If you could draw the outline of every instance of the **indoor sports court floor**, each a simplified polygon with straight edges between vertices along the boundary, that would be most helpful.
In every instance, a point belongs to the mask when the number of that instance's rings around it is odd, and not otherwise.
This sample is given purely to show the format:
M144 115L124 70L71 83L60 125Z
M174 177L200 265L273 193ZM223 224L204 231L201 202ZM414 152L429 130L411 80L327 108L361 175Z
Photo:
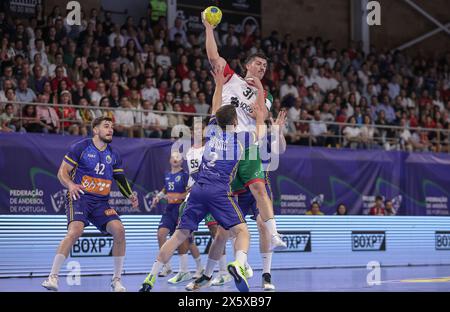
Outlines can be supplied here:
M307 269L285 270L273 270L272 275L273 282L279 291L288 292L308 292L325 291L340 292L344 291L351 292L368 292L391 291L415 292L419 291L436 292L450 292L450 266L415 266L413 267L389 267L381 269L381 285L369 286L366 281L369 270L362 268ZM105 275L101 276L86 276L81 278L81 286L68 286L65 281L65 277L60 277L60 291L81 292L95 292L109 291L109 281L111 276ZM8 278L0 279L0 292L26 291L34 292L47 291L39 285L45 279L41 277L32 278ZM157 279L154 291L183 292L187 282L175 286L167 283L168 277ZM137 291L146 274L137 274L122 276L124 286L130 291ZM257 292L262 291L261 284L261 271L255 271L254 277L249 280L251 291ZM209 292L216 291L235 292L234 282L231 282L221 287L211 287L204 290Z

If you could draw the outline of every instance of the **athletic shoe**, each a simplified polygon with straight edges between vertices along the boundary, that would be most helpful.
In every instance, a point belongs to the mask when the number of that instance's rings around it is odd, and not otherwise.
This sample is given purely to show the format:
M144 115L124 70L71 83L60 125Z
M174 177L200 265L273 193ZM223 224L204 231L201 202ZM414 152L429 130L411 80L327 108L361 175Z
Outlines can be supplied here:
M192 282L188 284L185 288L188 291L196 291L200 289L201 288L205 288L210 286L211 284L211 277L207 277L206 275L202 275L201 277Z
M197 270L193 276L191 277L194 279L198 279L202 276L205 271L204 268L200 267L202 268L197 269Z
M252 278L254 274L252 269L250 265L249 265L247 261L245 265L246 277L247 279Z
M245 269L244 267L240 265L238 261L234 261L234 262L229 263L227 267L228 271L234 279L237 289L241 292L249 292L249 286L246 278L246 274Z
M264 273L262 276L262 286L265 291L270 291L275 290L275 286L272 284L271 279L271 274L269 273Z
M112 279L111 284L111 291L114 292L126 292L126 288L121 284L121 279L117 277L116 277Z
M219 272L219 273L214 279L212 282L212 286L223 286L224 284L229 282L233 280L232 276L226 272Z
M166 265L163 266L163 270L159 273L158 277L165 277L171 274L172 272L171 267L166 264Z
M148 275L144 281L141 288L140 287L139 292L150 292L153 287L156 280L156 278L154 275L148 274Z
M274 251L278 251L286 249L287 247L286 243L283 241L280 235L281 234L273 234L271 240L271 250Z
M54 291L58 291L58 276L56 275L49 275L49 276L46 280L45 279L41 285L48 290Z
M177 284L182 282L187 281L192 279L192 276L190 272L178 272L176 275L168 280L168 283L173 284Z

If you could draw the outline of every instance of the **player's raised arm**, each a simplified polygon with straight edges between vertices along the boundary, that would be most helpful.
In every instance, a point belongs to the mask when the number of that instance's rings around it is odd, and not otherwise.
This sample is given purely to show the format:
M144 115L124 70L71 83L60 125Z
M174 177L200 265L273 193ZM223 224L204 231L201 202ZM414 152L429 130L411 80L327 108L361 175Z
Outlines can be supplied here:
M81 185L75 184L72 180L70 174L74 168L75 167L71 165L65 161L62 161L60 168L59 168L57 176L60 182L63 186L67 188L70 194L70 197L76 200L80 198L80 194L84 194L83 189L85 188Z
M218 65L211 70L211 73L214 78L215 84L215 89L212 101L212 107L211 112L213 116L222 105L222 94L223 86L228 80L230 75L224 76L224 66L222 66Z
M203 24L204 24L205 28L205 41L207 56L212 67L220 66L225 67L226 65L226 61L219 55L217 45L215 41L214 34L214 27L208 23L204 17L203 12L202 12L201 16Z
M264 94L262 94L262 104L260 99L261 95L259 94L262 93L258 91L258 95L256 103L254 107L255 114L256 118L256 136L258 140L260 140L266 135L267 129L265 122L264 122L266 118L267 113L267 109L265 108L264 101Z
M275 134L277 139L273 141L271 145L271 149L274 153L279 154L283 154L286 150L286 141L283 132L286 122L286 112L285 110L281 110L277 117L277 118L274 122L272 118L271 119L272 125L275 126L275 131L279 132Z

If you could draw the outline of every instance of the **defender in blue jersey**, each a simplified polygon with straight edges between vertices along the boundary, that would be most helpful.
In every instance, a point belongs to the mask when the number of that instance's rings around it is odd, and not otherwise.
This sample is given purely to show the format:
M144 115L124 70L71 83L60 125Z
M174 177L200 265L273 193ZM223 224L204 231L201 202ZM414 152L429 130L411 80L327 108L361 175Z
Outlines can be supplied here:
M41 285L50 290L58 291L58 274L73 245L83 233L85 227L91 223L103 233L112 234L114 241L112 253L114 260L114 273L111 283L111 291L126 291L121 282L121 276L125 252L125 230L116 211L109 206L108 201L113 179L116 181L122 194L131 201L133 208L138 208L138 199L131 189L125 176L121 158L108 144L112 142L113 128L112 118L100 117L93 120L92 127L94 135L92 139L84 139L72 145L63 160L58 172L58 179L68 190L67 195L66 210L68 226L68 231L65 237L61 242L57 251L49 277Z
M152 208L156 206L161 199L165 198L168 203L160 221L157 235L160 249L167 239L167 236L173 234L178 224L180 206L184 201L187 195L187 191L189 178L189 174L183 169L182 164L183 161L182 156L178 151L171 154L170 160L171 170L165 173L163 189L153 198L152 204ZM203 268L201 261L200 252L196 246L191 248L193 256L197 266L198 275L201 275ZM172 273L172 269L170 263L168 262L160 273L158 277L164 277ZM189 272L185 272L185 280L193 278L192 277ZM183 254L187 255L187 251L182 250Z
M245 149L256 143L265 134L264 119L264 91L259 92L255 108L257 127L256 132L244 132L236 133L234 129L237 124L237 117L236 108L230 104L220 107L223 84L226 78L223 74L223 67L214 70L214 77L216 81L216 88L213 99L212 117L207 135L202 164L197 181L191 190L188 202L177 229L174 234L162 247L150 273L144 281L140 291L147 292L152 289L158 273L161 269L170 259L177 247L185 241L207 214L211 213L220 226L232 232L236 237L235 247L237 260L228 264L228 271L233 277L239 291L250 291L246 279L244 265L247 260L247 254L249 246L249 232L240 208L234 199L231 188L231 183L235 177L240 159L244 153ZM215 263L208 262L204 276L208 283L211 279L212 269L222 255L223 249L215 256ZM261 82L255 78L255 83L262 89Z

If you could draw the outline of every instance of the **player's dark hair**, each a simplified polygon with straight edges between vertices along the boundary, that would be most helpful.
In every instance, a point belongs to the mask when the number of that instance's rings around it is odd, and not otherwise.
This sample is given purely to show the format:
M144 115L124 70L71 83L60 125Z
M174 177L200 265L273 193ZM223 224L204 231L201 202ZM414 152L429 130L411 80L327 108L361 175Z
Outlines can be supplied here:
M93 120L92 125L92 129L96 127L97 126L98 126L104 121L106 121L113 122L112 118L105 116L100 116L102 117L98 117Z
M232 105L227 105L220 107L215 114L217 122L220 128L225 129L227 125L233 125L237 119L237 117L236 108Z
M252 54L248 56L245 60L244 64L248 64L254 60L256 58L260 58L266 60L268 62L269 60L267 56L263 53L258 52L253 54Z

